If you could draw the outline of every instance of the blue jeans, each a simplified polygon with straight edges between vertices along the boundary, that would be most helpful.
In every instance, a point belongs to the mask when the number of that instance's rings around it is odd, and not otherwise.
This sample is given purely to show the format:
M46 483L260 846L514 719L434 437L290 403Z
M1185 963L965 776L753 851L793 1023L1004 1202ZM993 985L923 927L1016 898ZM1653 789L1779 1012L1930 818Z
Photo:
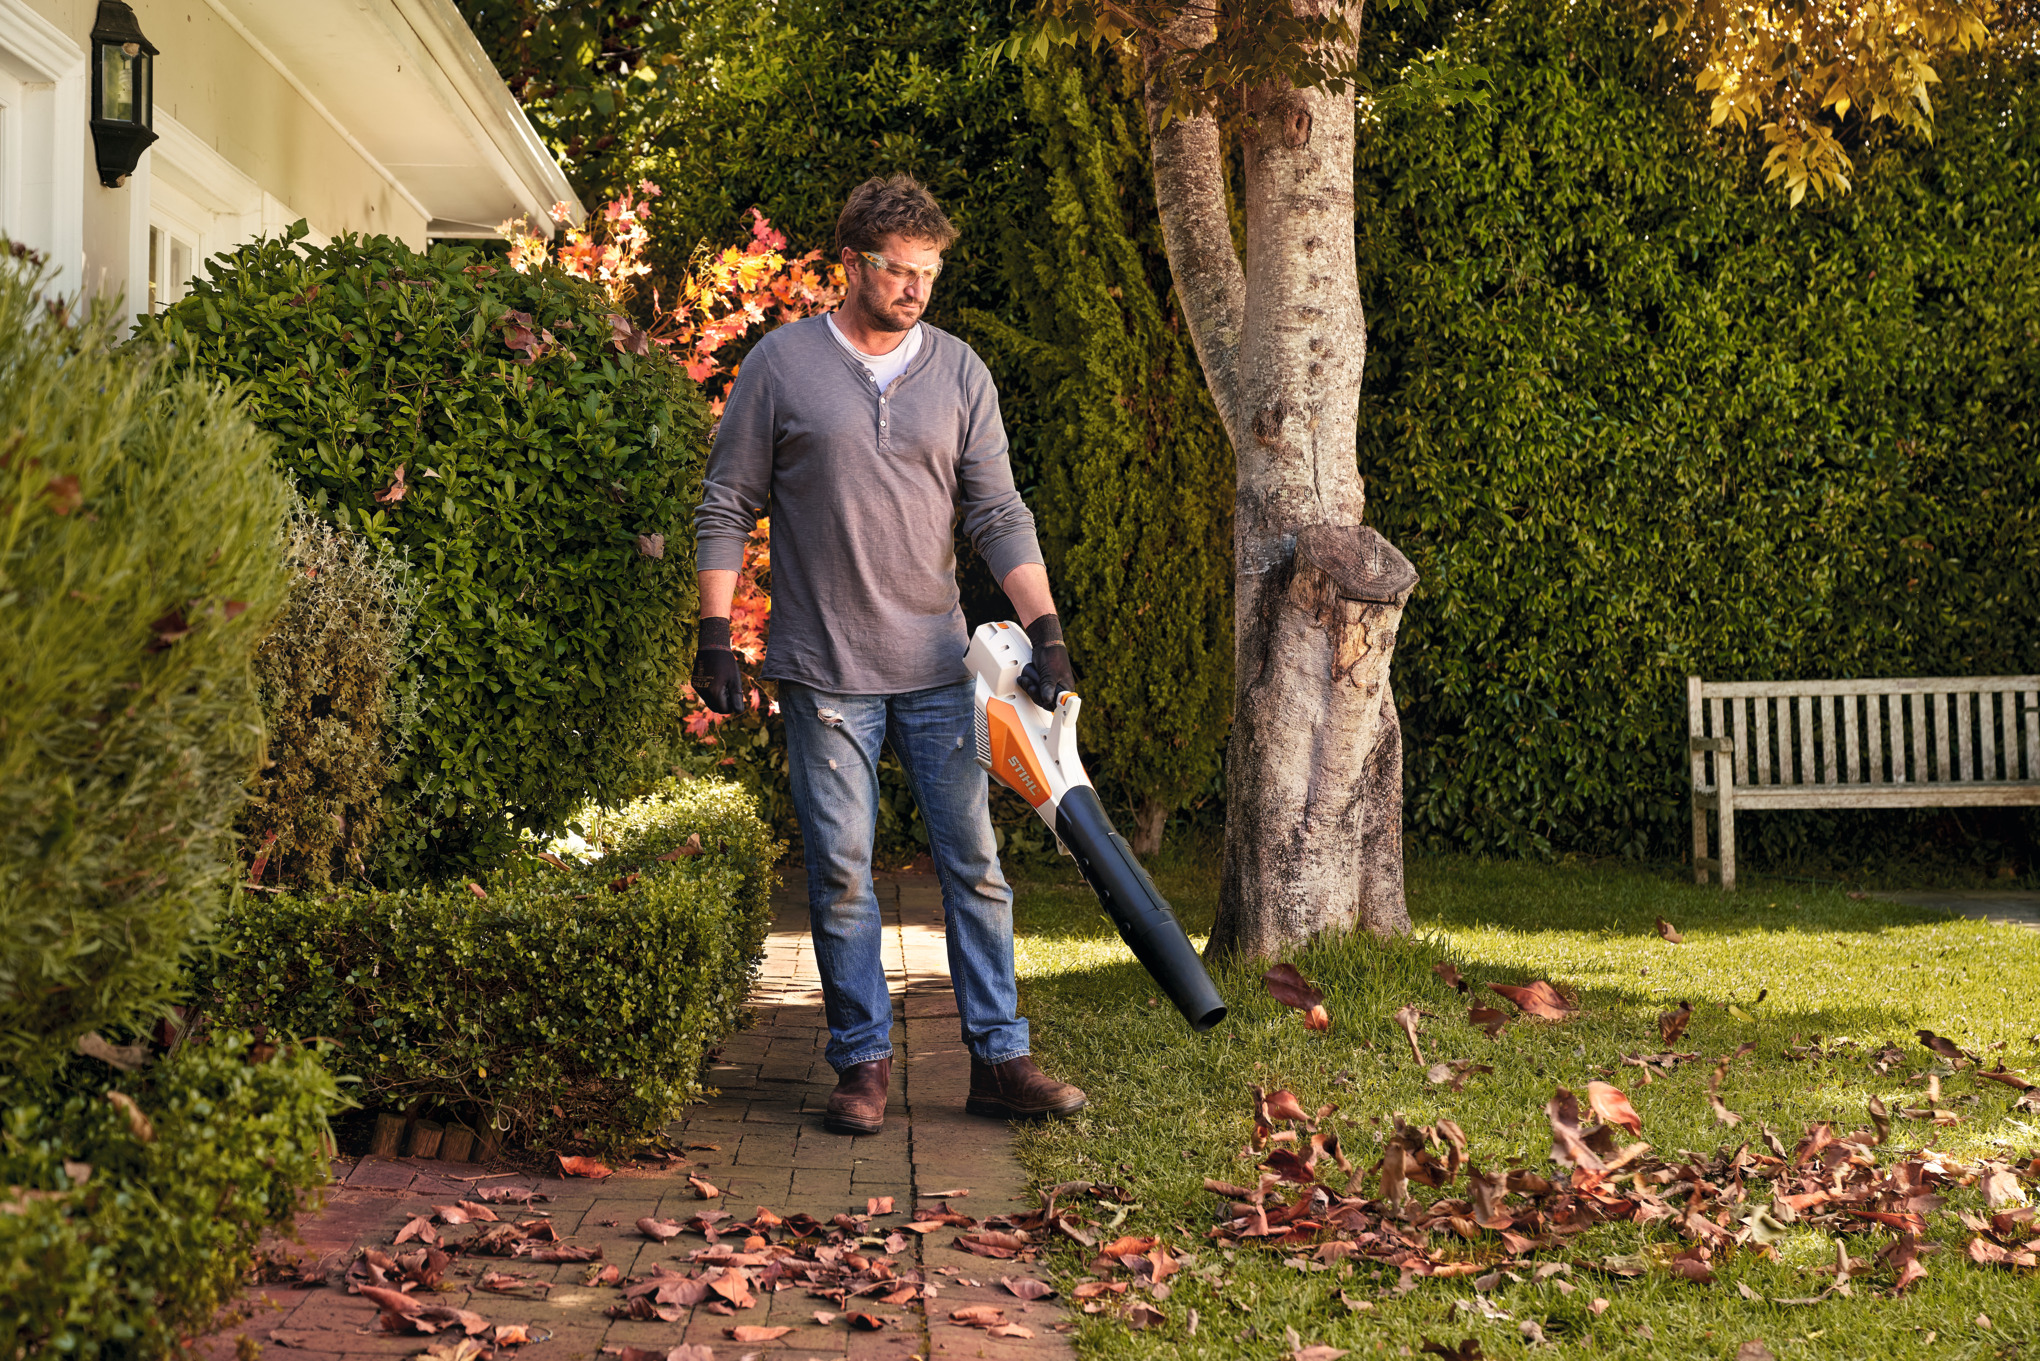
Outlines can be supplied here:
M995 1064L1029 1053L1029 1024L1018 1016L1013 956L1012 892L999 866L989 810L987 777L974 760L973 690L970 681L898 695L837 695L782 680L777 693L787 735L791 790L804 844L812 934L831 1037L824 1056L837 1072L891 1055L892 1008L882 953L884 932L870 874L879 800L878 765L881 743L888 743L910 779L943 891L947 952L964 1041L974 1057Z

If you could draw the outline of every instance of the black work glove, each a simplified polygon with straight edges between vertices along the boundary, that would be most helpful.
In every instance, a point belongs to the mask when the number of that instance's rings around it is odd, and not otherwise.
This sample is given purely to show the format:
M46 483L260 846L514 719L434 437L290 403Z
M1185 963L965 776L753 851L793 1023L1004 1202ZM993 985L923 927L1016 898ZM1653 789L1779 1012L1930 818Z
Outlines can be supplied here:
M1020 687L1043 709L1052 711L1063 692L1076 692L1076 682L1068 648L1064 641L1058 615L1052 613L1042 615L1026 626L1025 630L1033 647L1033 659L1023 670L1019 678Z
M724 715L733 715L742 710L745 686L732 646L730 620L726 617L702 617L699 622L697 650L691 681L692 688L711 711Z

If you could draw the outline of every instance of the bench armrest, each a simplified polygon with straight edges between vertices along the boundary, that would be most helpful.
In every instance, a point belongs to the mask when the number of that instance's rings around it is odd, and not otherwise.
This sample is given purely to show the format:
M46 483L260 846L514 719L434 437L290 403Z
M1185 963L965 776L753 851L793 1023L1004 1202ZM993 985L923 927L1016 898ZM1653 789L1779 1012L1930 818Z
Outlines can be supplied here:
M1735 751L1735 739L1731 737L1694 737L1689 739L1689 750L1696 753L1705 752L1715 752L1727 755L1733 755Z

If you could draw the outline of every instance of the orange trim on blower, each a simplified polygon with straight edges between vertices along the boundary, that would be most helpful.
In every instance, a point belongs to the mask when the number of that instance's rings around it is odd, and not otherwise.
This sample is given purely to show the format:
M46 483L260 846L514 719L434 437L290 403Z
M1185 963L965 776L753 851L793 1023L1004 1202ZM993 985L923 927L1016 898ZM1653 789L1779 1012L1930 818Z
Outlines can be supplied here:
M992 758L992 774L1019 794L1038 810L1050 797L1046 776L1039 766L1020 719L1010 703L994 699L986 701L986 719Z

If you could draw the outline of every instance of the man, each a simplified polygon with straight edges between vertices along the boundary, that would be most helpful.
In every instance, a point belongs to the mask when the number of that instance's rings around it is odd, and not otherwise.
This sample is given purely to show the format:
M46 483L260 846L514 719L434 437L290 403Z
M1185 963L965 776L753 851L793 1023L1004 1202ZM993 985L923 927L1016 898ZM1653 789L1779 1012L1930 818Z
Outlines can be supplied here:
M831 1035L825 1055L839 1077L825 1120L833 1131L866 1135L882 1127L892 1063L891 1004L881 952L882 928L870 874L877 813L879 745L888 741L912 783L943 889L948 954L964 1039L972 1056L967 1111L1013 1119L1068 1115L1086 1104L1082 1091L1047 1077L1029 1055L1029 1024L1016 1013L1010 890L997 861L985 774L975 765L972 685L963 666L968 639L958 594L954 541L957 518L1000 582L1037 651L1024 683L1048 705L1075 683L1032 522L1013 484L996 391L986 367L966 344L920 320L956 230L924 187L899 174L862 183L844 205L835 230L848 293L838 312L785 325L767 335L744 361L721 418L696 523L702 620L692 685L711 710L736 713L744 691L731 646L728 612L745 542L761 513L773 521L772 622L763 675L776 681L787 735L792 797L803 840L813 938Z

